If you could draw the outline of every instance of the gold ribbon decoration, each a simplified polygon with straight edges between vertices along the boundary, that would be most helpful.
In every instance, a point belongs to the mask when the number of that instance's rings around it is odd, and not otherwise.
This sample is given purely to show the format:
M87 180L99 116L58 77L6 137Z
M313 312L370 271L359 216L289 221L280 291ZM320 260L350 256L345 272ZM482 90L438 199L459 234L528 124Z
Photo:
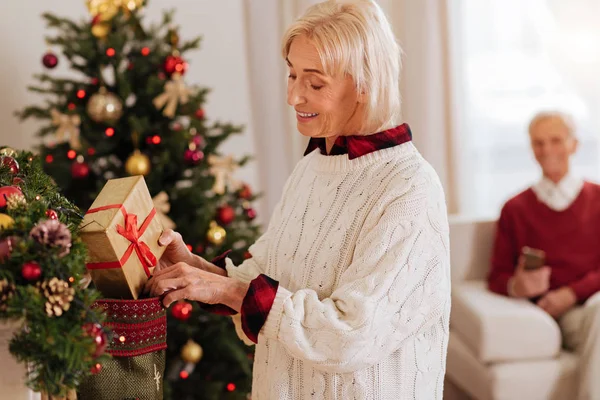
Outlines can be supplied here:
M239 182L233 178L233 172L238 168L238 164L234 161L233 156L220 157L215 155L208 155L208 162L210 166L209 171L215 178L215 182L213 186L213 191L222 196L225 192L226 187L233 191L239 186Z
M178 104L187 104L189 97L192 93L192 90L186 87L183 81L180 73L174 73L169 81L165 83L164 89L163 93L154 98L153 103L158 110L164 107L163 114L164 115L170 118L174 118Z
M164 191L162 191L152 198L154 206L161 221L163 226L167 229L175 229L176 225L172 219L167 216L170 210L169 195Z
M80 135L80 131L79 127L81 123L81 119L79 115L72 115L64 114L53 108L51 111L52 124L57 127L55 134L58 141L60 142L65 141L65 137L69 136L69 143L72 149L78 150L81 148Z

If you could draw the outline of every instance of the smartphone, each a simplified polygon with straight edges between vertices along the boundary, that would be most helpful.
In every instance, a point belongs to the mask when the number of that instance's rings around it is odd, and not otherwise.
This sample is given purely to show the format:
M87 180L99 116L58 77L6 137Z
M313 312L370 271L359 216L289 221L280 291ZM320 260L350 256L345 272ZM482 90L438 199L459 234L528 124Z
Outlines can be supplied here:
M542 250L533 248L526 246L522 248L522 254L525 260L525 270L534 270L539 268L545 265L545 259L546 253Z

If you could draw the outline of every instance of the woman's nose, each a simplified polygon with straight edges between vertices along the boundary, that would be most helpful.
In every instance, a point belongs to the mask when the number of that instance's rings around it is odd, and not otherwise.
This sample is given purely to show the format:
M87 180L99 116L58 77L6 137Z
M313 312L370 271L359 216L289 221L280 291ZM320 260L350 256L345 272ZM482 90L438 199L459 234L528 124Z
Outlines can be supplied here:
M291 82L288 86L288 96L287 101L290 106L295 106L300 104L304 104L306 101L304 94L300 86L295 83L297 82Z

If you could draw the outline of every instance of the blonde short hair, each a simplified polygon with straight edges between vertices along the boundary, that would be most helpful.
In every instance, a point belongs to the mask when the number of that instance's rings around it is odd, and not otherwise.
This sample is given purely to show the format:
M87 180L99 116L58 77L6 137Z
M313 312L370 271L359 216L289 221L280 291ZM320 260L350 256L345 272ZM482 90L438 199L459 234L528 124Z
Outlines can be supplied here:
M564 112L558 111L543 111L536 114L531 121L529 125L528 130L530 135L539 123L550 120L554 120L558 121L566 127L570 135L574 137L576 128L574 121L572 116Z
M365 133L372 133L393 127L400 121L401 103L399 88L399 82L401 67L401 49L395 38L390 25L384 13L374 0L329 0L311 6L304 14L290 26L284 35L282 49L283 57L287 58L293 39L304 34L313 42L317 49L326 74L332 76L342 74L351 76L355 82L357 91L367 96L366 116L362 129L371 131Z

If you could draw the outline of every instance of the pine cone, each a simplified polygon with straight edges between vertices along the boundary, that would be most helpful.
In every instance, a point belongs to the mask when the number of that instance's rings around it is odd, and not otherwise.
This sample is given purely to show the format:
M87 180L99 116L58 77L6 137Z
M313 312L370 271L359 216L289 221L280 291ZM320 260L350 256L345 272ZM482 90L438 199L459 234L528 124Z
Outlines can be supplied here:
M12 211L13 210L26 206L27 203L25 197L21 194L13 194L9 196L8 196L6 200L6 205L7 209Z
M41 244L53 247L56 247L60 249L58 256L62 257L66 255L70 252L71 244L71 233L66 225L57 220L46 220L36 225L30 232L31 237Z
M60 280L55 277L48 281L44 281L41 285L41 291L47 299L45 306L45 310L50 317L55 316L60 317L64 311L68 311L70 307L70 304L74 297L74 289L65 281Z
M15 286L11 283L9 283L7 279L2 279L0 282L0 312L3 312L7 310L7 304L8 300L12 297L15 291Z

